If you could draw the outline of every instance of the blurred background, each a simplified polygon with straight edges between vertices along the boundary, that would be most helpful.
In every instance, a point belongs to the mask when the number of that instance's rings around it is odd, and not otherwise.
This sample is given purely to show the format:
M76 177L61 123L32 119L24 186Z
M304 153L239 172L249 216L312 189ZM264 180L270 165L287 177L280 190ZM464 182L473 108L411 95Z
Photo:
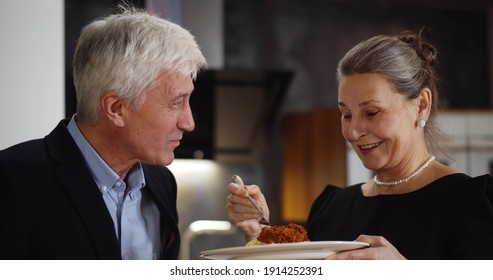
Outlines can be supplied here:
M493 172L493 113L492 109L493 21L493 2L484 0L247 0L133 0L134 4L182 25L194 34L209 63L209 69L199 75L192 101L197 130L187 135L176 152L177 160L169 166L179 183L178 204L183 242L182 259L200 259L199 252L203 250L244 245L243 236L228 224L225 211L226 187L234 173L240 175L247 184L258 184L269 202L272 224L304 223L312 202L327 184L343 186L367 180L372 174L362 166L351 148L347 146L340 133L340 117L337 107L337 85L335 75L337 63L347 50L360 41L378 34L394 34L407 29L417 31L424 26L430 30L430 40L439 48L442 78L442 112L438 119L445 137L441 144L446 154L436 153L440 160L473 176ZM75 44L81 28L91 20L111 13L119 0L22 0L2 0L0 24L0 150L24 140L42 137L51 131L61 118L72 116L75 112L75 93L73 88L71 61Z

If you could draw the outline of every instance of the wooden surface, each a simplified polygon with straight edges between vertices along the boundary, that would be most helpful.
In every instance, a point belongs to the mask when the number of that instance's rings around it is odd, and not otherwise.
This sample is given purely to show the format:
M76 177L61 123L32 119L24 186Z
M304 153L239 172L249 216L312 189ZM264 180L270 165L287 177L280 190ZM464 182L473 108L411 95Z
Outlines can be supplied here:
M282 218L285 221L304 223L308 216L311 205L314 200L321 192L327 184L333 184L342 187L346 185L346 145L341 133L340 120L340 111L336 108L329 108L309 112L295 113L286 116L283 121L283 163L281 192L282 196L281 202Z

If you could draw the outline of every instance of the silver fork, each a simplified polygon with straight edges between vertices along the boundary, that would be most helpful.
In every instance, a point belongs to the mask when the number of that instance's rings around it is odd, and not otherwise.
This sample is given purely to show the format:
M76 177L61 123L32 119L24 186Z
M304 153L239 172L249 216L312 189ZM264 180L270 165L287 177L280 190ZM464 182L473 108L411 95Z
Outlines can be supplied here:
M247 197L251 204L256 208L259 213L260 217L257 221L258 221L260 228L262 228L262 225L270 226L270 224L268 220L264 217L264 214L262 210L257 204L254 200L249 194ZM239 187L245 187L245 186L240 176L236 175L233 175L232 178L233 182L239 185L241 186Z

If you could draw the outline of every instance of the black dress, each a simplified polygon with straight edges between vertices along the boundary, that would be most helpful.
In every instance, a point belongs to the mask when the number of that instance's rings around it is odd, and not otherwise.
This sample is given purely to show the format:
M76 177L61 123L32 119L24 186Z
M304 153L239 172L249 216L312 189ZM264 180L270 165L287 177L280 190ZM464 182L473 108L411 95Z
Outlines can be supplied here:
M393 244L403 256L409 259L493 259L493 177L486 175L473 178L463 174L453 174L441 178L418 190L410 193L397 195L382 195L371 197L365 197L362 193L361 184L340 188L331 185L327 186L320 196L314 202L307 223L307 230L311 241L334 240L348 241L356 239L360 234L375 235L383 236Z

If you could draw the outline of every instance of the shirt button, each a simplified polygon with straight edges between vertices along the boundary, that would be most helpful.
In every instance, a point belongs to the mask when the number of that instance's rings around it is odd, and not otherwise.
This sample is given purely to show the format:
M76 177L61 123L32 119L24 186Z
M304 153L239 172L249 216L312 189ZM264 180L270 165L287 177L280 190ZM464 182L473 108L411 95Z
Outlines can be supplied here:
M103 187L102 185L100 189L102 192L106 192L107 191L107 187L103 185Z
M119 187L123 184L119 181L117 181L115 184L116 187Z

